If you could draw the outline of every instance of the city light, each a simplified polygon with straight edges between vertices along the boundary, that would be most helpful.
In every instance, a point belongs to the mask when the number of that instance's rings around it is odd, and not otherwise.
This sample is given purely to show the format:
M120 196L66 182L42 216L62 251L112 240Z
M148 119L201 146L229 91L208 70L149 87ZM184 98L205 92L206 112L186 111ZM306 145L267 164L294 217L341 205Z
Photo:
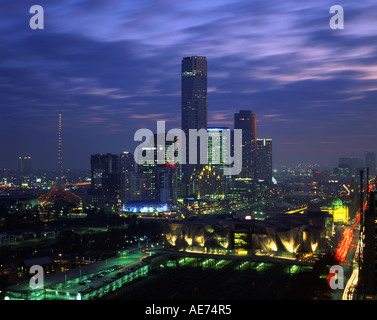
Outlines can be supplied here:
M340 263L344 262L346 259L347 254L352 243L353 239L353 230L349 228L344 228L343 233L343 237L338 248L337 249L335 257Z
M343 16L325 16L335 8L326 4L318 11L318 2L277 5L243 1L239 3L162 1L158 4L118 2L119 8L112 8L112 4L87 6L82 0L75 0L64 5L51 4L46 21L53 21L53 28L25 30L19 22L21 6L6 4L0 15L13 29L0 43L1 78L0 91L2 114L0 130L0 300L130 300L133 307L136 300L180 302L186 300L239 300L250 310L250 300L352 300L377 299L375 279L377 246L376 242L377 170L375 143L376 112L371 105L376 93L375 43L366 44L376 35L364 25L375 20L377 6L369 1L348 6L358 15L344 29ZM334 280L343 280L345 286L334 289ZM281 13L285 15L275 23L269 19ZM309 48L303 40L316 39ZM188 314L179 313L178 319L189 319ZM122 305L128 315L133 311ZM332 44L323 49L330 38Z

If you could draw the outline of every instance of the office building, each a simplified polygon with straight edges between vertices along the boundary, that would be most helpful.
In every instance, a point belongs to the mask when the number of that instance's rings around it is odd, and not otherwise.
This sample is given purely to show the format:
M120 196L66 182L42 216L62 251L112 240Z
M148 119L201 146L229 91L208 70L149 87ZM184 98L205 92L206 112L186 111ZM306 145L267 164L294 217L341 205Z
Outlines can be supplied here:
M107 207L116 206L120 201L121 179L120 168L119 155L107 153L108 154L101 154L91 155L91 187L89 192L93 197L99 206Z
M267 184L272 184L272 139L257 139L256 165L256 170L255 172L256 178L259 182L263 182Z
M227 190L227 182L226 178L220 170L216 170L216 167L211 165L201 166L201 169L197 171L195 168L190 178L190 195L194 194L199 198L204 198L213 199L224 198Z
M368 168L369 168L369 173L371 176L375 176L376 174L376 155L374 151L367 151L365 154L365 167Z
M156 172L155 176L156 180L156 193L155 200L163 203L176 204L178 195L178 181L177 177L178 177L179 168L178 166L168 163L165 165L158 165L156 168Z
M32 170L32 166L31 161L32 161L30 156L23 156L25 157L20 156L18 159L18 170L19 174L30 174Z
M197 164L189 164L189 143L188 138L190 129L207 129L207 61L205 57L201 56L194 56L190 57L184 57L182 61L181 70L181 113L182 129L186 136L186 164L181 164L182 174L181 178L182 184L181 190L182 196L187 196L190 192L190 178L193 172L201 170L201 167L199 159L200 155L200 141L198 141L197 148Z
M197 56L187 57L183 58L182 63L182 130L185 131L189 129L207 129L207 62L205 57Z
M346 178L351 176L354 175L358 175L358 172L362 169L364 169L364 163L363 159L350 157L340 157L339 160L338 168L333 172L342 178Z
M229 156L228 152L230 152L228 145L230 143L229 139L231 138L230 129L226 127L213 127L207 128L208 138L208 164L216 169L221 170L226 166L227 162L227 157Z
M234 115L234 129L242 129L242 168L240 176L244 178L255 179L255 163L256 159L257 139L257 130L256 115L250 111L246 110L242 110Z
M152 151L154 156L154 161L150 163L146 163L141 165L137 165L137 174L132 177L131 192L131 201L157 202L170 203L174 204L177 200L177 188L179 170L179 166L175 164L170 163L177 154L171 148L175 141L166 141L166 136L161 137L160 134L154 134L150 145L142 148L142 151ZM158 163L158 153L162 154L165 163ZM160 144L160 140L164 142L164 144ZM143 192L142 188L146 189ZM140 181L134 181L135 179Z
M129 152L123 152L120 156L120 196L122 203L129 201L130 201L131 197L131 177L132 175L135 171L135 162L133 154Z

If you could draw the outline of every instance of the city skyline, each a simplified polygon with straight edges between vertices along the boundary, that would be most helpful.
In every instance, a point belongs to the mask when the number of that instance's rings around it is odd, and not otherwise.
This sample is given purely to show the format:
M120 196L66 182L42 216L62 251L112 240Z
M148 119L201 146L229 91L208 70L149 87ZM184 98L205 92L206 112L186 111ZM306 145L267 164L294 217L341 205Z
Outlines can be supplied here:
M244 0L183 1L171 0L70 0L63 2L40 0L36 3L20 0L0 4L0 223L0 300L115 300L128 304L142 315L236 315L244 306L247 313L252 301L273 300L377 300L377 219L377 128L377 4L375 0L345 0L338 4L326 1Z
M0 55L0 97L2 113L0 124L0 167L16 168L18 156L32 156L34 168L56 169L57 117L60 107L63 118L63 155L65 168L90 168L90 154L133 152L136 145L132 137L138 128L154 129L157 120L165 120L172 129L181 125L181 90L180 63L183 57L199 55L208 58L208 127L233 126L233 115L241 110L250 110L257 115L258 136L273 139L274 165L293 162L321 162L336 165L340 157L364 157L365 151L375 151L376 86L376 27L372 22L376 19L377 5L370 1L364 1L362 5L345 0L345 30L333 30L329 27L330 5L324 1L309 3L274 1L268 5L258 2L237 1L236 5L229 1L178 3L168 1L123 3L119 1L101 2L87 2L78 0L63 4L41 3L45 10L45 30L31 30L28 25L30 5L25 1L0 5L0 31L2 39Z

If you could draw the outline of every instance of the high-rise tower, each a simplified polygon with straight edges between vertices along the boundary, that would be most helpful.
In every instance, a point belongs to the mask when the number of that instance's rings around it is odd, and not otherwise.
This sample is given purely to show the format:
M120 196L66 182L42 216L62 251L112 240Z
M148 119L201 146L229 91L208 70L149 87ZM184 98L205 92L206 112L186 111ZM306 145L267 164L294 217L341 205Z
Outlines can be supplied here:
M51 204L56 203L63 205L70 204L74 204L80 201L82 198L74 194L67 190L65 184L63 183L62 150L62 116L60 110L59 111L58 134L58 157L57 155L58 168L57 179L56 183L51 190L47 193L43 195L38 198L39 202L43 205L47 205Z
M188 195L194 192L190 186L190 178L194 171L199 172L201 165L199 164L200 146L200 141L198 141L197 148L197 164L190 164L189 157L190 152L189 147L189 130L194 129L198 130L203 129L207 130L207 64L206 57L200 56L194 56L190 57L184 57L182 61L181 71L182 109L182 129L186 137L186 164L181 166L182 178L182 195Z
M257 128L256 115L250 111L246 110L242 110L234 115L234 129L242 129L242 170L240 174L243 177L253 179L255 178L255 167L257 144Z
M61 182L63 173L62 164L62 117L60 109L59 111L59 115L58 134L58 174L58 182Z
M182 116L182 130L185 131L189 129L207 129L207 62L205 57L199 56L193 56L191 57L184 57L182 61Z

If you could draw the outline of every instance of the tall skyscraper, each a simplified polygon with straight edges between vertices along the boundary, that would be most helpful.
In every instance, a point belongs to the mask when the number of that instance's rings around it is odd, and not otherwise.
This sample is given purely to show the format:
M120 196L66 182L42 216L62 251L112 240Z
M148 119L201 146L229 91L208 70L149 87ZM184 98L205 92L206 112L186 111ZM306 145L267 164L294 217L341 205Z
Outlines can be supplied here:
M250 111L246 110L242 110L234 115L234 129L242 129L242 169L240 175L245 178L255 179L255 163L256 159L257 139L257 128L256 115Z
M182 61L182 106L182 130L185 131L189 129L207 129L207 62L205 57L197 56L191 57L184 57Z
M207 129L207 62L205 57L199 56L194 56L190 57L184 57L182 61L181 77L182 103L181 109L182 115L182 129L186 136L186 164L181 166L182 178L182 196L188 195L193 192L190 190L190 178L193 172L200 170L199 158L200 154L200 141L198 141L197 148L197 165L189 164L189 129Z

